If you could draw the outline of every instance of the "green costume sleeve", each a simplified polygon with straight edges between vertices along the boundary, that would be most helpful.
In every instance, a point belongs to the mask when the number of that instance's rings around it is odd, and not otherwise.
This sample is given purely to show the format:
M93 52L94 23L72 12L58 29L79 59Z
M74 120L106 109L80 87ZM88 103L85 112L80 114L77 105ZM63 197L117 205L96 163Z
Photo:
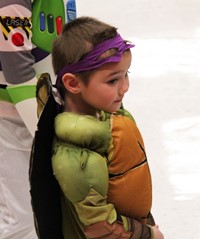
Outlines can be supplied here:
M106 198L108 187L108 171L107 167L106 158L95 152L87 149L78 148L73 147L59 146L56 153L54 155L52 162L54 173L59 183L63 193L66 198L73 204L75 208L80 221L83 226L87 226L96 223L100 221L106 221L111 225L116 219L116 212L112 204L107 204Z
M108 173L106 153L110 143L110 129L109 120L100 121L93 117L87 116L81 116L70 113L62 113L56 119L55 126L57 138L54 144L54 151L52 159L52 164L54 173L66 198L72 203L74 204L80 219L83 225L87 225L98 222L98 221L107 220L111 223L116 219L116 213L112 204L107 204L106 199L108 188Z
M106 159L97 153L86 149L71 147L59 146L58 150L56 154L53 158L53 167L55 175L60 184L61 187L65 195L70 201L75 203L84 200L89 193L93 187L100 195L104 196L107 194L108 184L108 174L107 170Z

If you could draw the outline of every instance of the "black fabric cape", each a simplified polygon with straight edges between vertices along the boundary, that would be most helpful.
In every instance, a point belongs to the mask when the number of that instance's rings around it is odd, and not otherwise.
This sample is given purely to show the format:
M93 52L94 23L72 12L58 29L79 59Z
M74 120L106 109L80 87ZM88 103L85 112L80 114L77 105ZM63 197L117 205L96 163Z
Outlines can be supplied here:
M39 239L64 239L62 232L62 220L61 203L60 188L53 174L51 163L52 149L52 144L54 136L54 119L57 114L58 104L55 100L52 91L51 84L50 86L50 90L47 101L40 116L38 123L38 128L35 134L33 142L30 162L29 175L30 187L31 201L36 231Z

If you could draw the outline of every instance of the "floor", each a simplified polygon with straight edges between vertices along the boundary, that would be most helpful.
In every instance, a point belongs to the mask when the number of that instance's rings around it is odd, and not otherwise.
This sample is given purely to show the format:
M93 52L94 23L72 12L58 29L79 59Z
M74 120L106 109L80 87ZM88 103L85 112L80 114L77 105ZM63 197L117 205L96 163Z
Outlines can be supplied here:
M83 1L77 0L77 16L85 15L94 16L116 26L123 37L132 41L136 46L133 50L133 62L130 71L130 89L125 98L124 104L134 116L143 135L152 172L153 186L153 212L157 222L165 235L165 239L200 239L200 213L200 189L199 185L200 175L200 80L200 4L199 0L156 0L152 1L144 0L133 0L115 1L107 0Z

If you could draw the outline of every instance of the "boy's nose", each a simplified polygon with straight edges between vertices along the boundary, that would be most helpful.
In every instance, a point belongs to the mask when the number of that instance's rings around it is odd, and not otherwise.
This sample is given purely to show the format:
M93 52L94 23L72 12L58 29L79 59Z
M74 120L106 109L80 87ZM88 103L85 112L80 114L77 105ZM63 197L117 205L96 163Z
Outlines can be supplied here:
M119 90L119 94L122 95L123 95L128 91L129 87L129 80L128 79L124 79L122 84Z

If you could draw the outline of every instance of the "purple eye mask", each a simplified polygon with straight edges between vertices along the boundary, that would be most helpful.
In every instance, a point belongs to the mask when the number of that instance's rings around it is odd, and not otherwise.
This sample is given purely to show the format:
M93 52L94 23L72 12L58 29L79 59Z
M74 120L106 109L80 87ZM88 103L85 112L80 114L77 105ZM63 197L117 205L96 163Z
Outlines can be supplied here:
M57 81L61 79L64 74L69 73L76 73L90 70L95 69L107 63L112 62L119 62L124 51L125 51L135 46L134 44L131 44L124 41L118 33L114 38L109 39L97 45L81 60L75 63L70 64L65 66L65 67L60 70L57 76ZM117 50L116 54L111 56L99 59L100 56L109 49L115 49Z

